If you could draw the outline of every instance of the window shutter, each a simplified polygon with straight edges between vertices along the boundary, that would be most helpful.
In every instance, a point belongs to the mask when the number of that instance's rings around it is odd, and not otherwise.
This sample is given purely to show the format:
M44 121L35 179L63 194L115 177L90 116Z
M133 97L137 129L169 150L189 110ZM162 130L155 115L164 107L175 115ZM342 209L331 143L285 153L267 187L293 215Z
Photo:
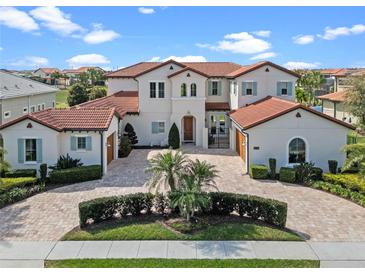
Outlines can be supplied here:
M18 139L18 163L24 163L24 148L25 140L23 139Z
M293 82L288 82L288 96L292 96L293 90Z
M253 82L253 95L256 96L257 96L257 82Z
M208 94L209 96L212 95L212 82L210 81L208 81Z
M92 138L91 136L87 136L86 139L86 149L87 151L91 151L92 149Z
M242 96L248 95L246 93L246 82L242 82Z
M71 147L71 151L76 151L76 146L77 138L75 136L71 136L70 143Z
M277 95L280 96L281 96L281 83L279 80L277 83Z
M42 139L37 139L36 142L36 155L37 163L42 163Z
M218 81L218 95L221 96L222 94L222 82L220 81Z

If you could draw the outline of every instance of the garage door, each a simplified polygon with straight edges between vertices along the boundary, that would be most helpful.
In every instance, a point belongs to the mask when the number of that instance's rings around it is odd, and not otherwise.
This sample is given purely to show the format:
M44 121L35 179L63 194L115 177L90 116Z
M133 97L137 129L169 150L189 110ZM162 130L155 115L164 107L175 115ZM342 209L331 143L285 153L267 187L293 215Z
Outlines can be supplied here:
M114 133L110 135L107 139L107 164L109 164L114 158Z
M239 155L245 162L246 159L246 139L245 135L240 132L240 131L236 129L236 151Z

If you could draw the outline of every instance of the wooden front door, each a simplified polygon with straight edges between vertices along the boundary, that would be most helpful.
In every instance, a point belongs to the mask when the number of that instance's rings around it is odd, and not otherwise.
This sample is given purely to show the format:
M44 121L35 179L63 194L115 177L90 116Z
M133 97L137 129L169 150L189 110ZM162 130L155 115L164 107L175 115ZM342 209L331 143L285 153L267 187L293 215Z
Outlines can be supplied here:
M184 141L193 141L193 117L189 116L191 117L184 117Z
M240 131L236 129L236 151L243 160L246 161L246 138Z
M107 164L109 164L114 158L114 133L108 137L107 140Z

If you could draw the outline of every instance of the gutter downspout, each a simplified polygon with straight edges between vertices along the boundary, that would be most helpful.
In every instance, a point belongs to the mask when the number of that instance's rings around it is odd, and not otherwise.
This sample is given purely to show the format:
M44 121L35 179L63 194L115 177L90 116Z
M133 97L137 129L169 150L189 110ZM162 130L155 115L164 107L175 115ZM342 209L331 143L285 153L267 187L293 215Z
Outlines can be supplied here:
M337 106L336 102L333 102L334 106L334 118L337 118L336 115L337 117L337 113L335 112L337 112L336 107Z
M104 142L103 138L104 140L103 135L103 131L99 131L101 143L100 141L101 159L100 158L101 163L101 177L103 177L104 173L104 158L103 160L104 152L104 145L103 140Z

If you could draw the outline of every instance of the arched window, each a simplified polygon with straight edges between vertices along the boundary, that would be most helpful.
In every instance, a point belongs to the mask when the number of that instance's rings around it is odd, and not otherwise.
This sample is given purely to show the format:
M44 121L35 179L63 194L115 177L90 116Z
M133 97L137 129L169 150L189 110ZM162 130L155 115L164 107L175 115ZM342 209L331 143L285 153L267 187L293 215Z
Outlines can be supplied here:
M181 85L181 97L186 97L187 95L186 84L184 83L182 84Z
M302 163L306 161L306 145L304 140L300 138L295 138L289 142L289 164L291 164Z
M191 95L192 97L196 97L197 95L197 87L195 83L192 83L191 86Z

